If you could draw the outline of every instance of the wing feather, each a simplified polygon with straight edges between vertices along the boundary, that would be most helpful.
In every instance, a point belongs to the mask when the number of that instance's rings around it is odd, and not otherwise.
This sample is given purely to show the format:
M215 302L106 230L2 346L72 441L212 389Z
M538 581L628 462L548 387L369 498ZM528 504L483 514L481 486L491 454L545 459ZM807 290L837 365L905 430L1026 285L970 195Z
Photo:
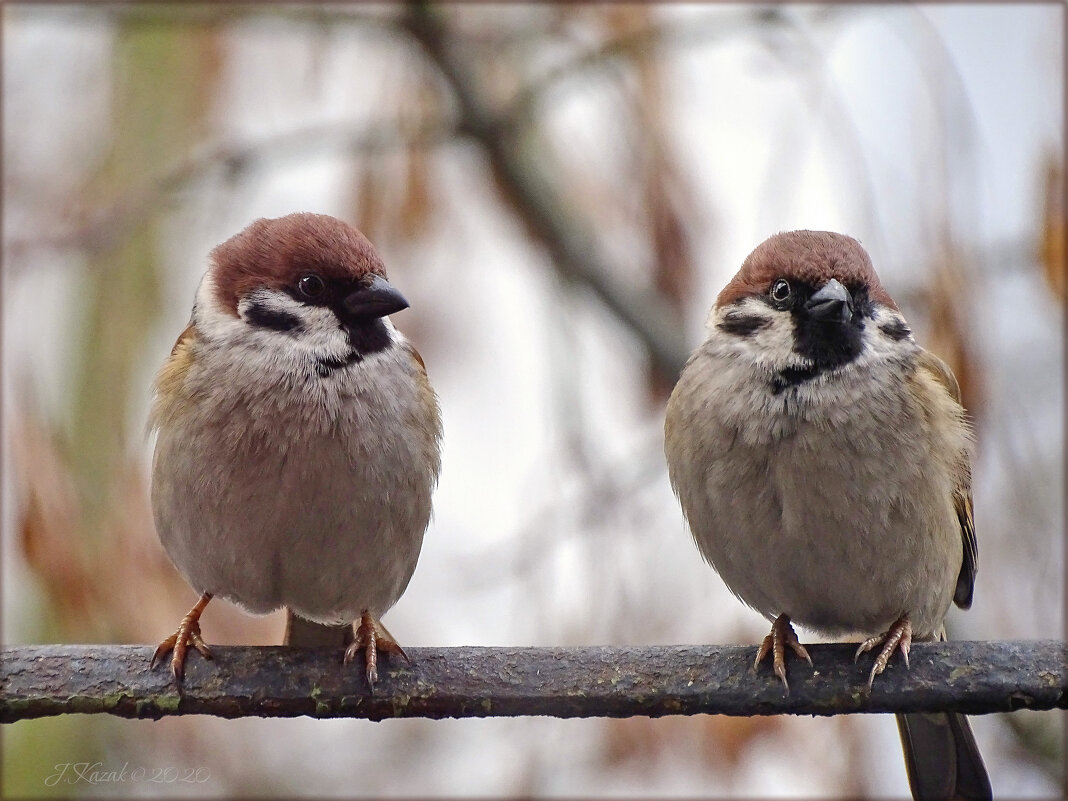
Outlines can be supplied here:
M957 486L953 496L954 505L961 530L963 549L963 558L953 597L955 603L960 607L966 609L971 606L978 563L978 551L976 534L974 527L971 469L967 453L961 455L961 463ZM926 350L921 350L918 367L927 372L943 387L957 403L961 404L961 395L958 382L949 367L938 357Z

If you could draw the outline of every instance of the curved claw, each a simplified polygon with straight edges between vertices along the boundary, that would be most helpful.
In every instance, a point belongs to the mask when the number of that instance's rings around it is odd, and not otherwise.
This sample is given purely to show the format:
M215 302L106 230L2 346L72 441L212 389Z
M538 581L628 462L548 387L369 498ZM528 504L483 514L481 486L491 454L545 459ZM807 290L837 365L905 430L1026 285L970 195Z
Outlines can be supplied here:
M909 655L912 639L912 628L907 613L900 618L883 634L869 638L860 644L855 653L855 663L860 655L880 645L883 646L875 660L869 675L866 690L871 691L875 677L885 671L890 659L895 651L900 651L907 669L910 669Z
M397 654L410 664L410 659L384 626L369 613L364 612L356 629L353 642L347 647L344 657L344 664L350 663L360 651L364 651L367 682L372 693L378 680L377 655L379 650L392 654Z
M188 649L190 645L208 660L214 658L201 635L199 619L205 607L212 597L211 593L204 593L188 614L184 617L175 633L163 640L156 648L150 661L150 671L169 652L173 651L171 662L172 675L177 683L181 683L184 677L184 666Z
M789 686L786 675L785 654L785 649L788 645L796 656L804 659L811 668L813 664L807 649L800 643L787 615L783 614L778 616L772 625L772 630L764 639L759 647L753 667L754 672L768 654L772 652L773 672L783 683L785 694L789 696Z

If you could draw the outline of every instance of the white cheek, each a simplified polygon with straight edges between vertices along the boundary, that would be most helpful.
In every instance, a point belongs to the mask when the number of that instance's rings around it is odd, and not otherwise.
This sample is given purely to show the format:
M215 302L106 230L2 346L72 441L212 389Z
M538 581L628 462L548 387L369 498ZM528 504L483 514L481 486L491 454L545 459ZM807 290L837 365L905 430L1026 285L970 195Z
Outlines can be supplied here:
M755 361L777 370L792 366L804 366L810 361L795 352L795 337L793 320L788 314L780 312L772 312L769 325L756 332L750 343Z
M904 318L898 313L887 307L876 306L873 317L867 320L861 334L862 349L856 358L850 363L854 369L847 371L848 376L866 376L869 381L895 381L900 369L899 365L904 361L912 359L918 348L910 333L902 338L895 339L880 330L880 326L891 324L905 324Z
M862 334L863 350L857 361L861 363L883 362L899 358L906 353L912 353L916 348L914 339L910 333L902 339L895 340L880 330L880 326L891 324L906 324L902 315L885 306L877 306L873 317L865 327Z
M235 316L219 303L213 278L210 271L205 274L197 293L194 319L199 332L207 342L232 347L269 350L278 358L290 353L295 359L344 357L350 350L347 334L341 329L336 315L328 308L303 304L283 292L259 288L238 304L239 316ZM244 317L252 300L269 310L287 314L300 322L300 327L291 331L280 331L250 324Z
M806 367L811 361L795 352L795 336L793 319L790 314L772 309L757 299L748 298L723 309L713 308L707 320L708 342L717 354L745 360L774 372L790 367ZM897 340L880 330L880 326L891 324L905 324L904 318L897 312L885 306L877 306L872 319L867 321L861 334L863 349L852 364L863 366L899 359L905 354L913 352L916 346L911 334ZM727 333L717 327L730 314L757 317L766 321L766 325L746 336Z
M200 335L208 342L226 342L247 328L246 324L218 302L216 285L210 269L203 277L197 291L193 314L193 320Z
M757 299L747 298L738 303L722 308L713 308L707 320L708 343L721 355L766 367L770 373L792 366L805 366L808 360L794 352L794 327L792 318L788 313L776 311ZM733 334L722 330L718 327L729 315L757 317L765 321L766 325L747 335Z
M292 345L316 355L331 355L347 353L349 349L348 336L341 328L338 318L332 310L326 307L303 304L280 290L255 289L239 301L238 310L247 328L257 336L269 338L273 345L281 338ZM299 327L289 331L279 331L255 325L247 321L248 308L254 303L265 310L287 315L299 321Z

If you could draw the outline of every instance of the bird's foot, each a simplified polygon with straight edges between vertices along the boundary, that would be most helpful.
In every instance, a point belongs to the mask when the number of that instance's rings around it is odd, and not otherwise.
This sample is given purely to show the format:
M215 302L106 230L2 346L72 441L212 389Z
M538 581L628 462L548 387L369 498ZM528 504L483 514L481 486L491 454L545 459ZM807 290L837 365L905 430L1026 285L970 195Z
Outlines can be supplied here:
M782 614L777 617L773 623L771 631L764 639L758 651L753 667L754 671L770 652L772 655L773 671L782 681L786 695L789 695L789 687L786 675L785 654L785 647L789 646L796 656L806 661L811 668L813 664L808 652L800 643L787 615Z
M207 659L213 658L210 650L202 638L199 622L201 614L212 597L211 593L204 593L188 614L184 617L175 633L161 642L155 651L150 663L150 670L168 653L173 651L171 662L171 671L177 683L181 683L184 676L184 666L188 648L192 646Z
M907 614L901 616L885 633L868 639L861 643L855 652L855 661L864 653L873 649L879 645L883 646L877 657L869 675L867 686L869 693L875 677L884 671L890 659L895 651L900 650L907 669L909 666L909 652L912 641L912 626Z
M378 680L377 663L377 655L379 650L401 656L407 662L411 662L401 647L380 622L367 612L363 612L359 625L355 629L355 638L345 651L344 663L349 664L361 650L365 653L366 676L371 692Z

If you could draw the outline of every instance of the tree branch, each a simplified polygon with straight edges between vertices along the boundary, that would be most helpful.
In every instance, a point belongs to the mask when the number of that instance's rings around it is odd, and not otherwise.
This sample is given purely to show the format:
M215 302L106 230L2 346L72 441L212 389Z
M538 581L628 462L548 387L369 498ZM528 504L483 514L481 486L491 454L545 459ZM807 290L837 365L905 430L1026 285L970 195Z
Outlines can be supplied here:
M503 195L549 253L556 269L564 278L577 281L588 288L643 342L655 369L673 383L690 352L674 309L657 292L642 289L614 280L609 264L593 236L580 223L582 216L568 206L545 177L548 159L531 126L512 126L506 116L488 106L480 89L481 82L463 48L454 40L436 10L423 3L414 3L402 19L402 25L417 40L449 84L459 107L459 127L482 147Z
M54 645L11 647L1 650L0 723L70 713L106 713L129 718L159 718L165 715L208 714L223 717L350 717L377 720L395 717L478 717L536 715L560 717L613 717L706 714L751 715L787 714L826 715L863 712L952 711L975 714L1028 709L1068 708L1068 677L1065 642L1052 641L918 643L913 646L909 671L896 658L868 696L864 690L870 657L854 665L852 645L810 645L815 670L795 660L789 663L791 694L787 697L767 666L752 674L753 647L715 646L542 648L410 648L411 665L397 659L380 666L380 681L371 695L359 664L343 666L341 650L216 646L210 663L191 651L181 693L165 667L148 670L152 647Z
M274 23L280 20L288 23L315 26L347 26L391 35L393 26L392 14L387 10L364 10L356 6L346 4L326 5L265 5L256 3L237 3L217 4L197 3L177 4L155 3L101 4L97 7L89 6L77 9L74 15L68 10L57 9L56 13L65 13L69 16L85 15L87 8L91 14L102 15L119 24L153 26L186 26L215 28L229 24L251 21Z
M254 141L229 141L209 142L195 148L136 187L127 189L110 201L94 198L95 207L85 210L82 219L68 229L49 235L13 239L6 245L6 255L15 263L33 248L75 248L92 252L107 252L128 237L131 230L144 223L166 198L220 167L233 174L247 171L252 164L261 160L306 158L318 152L350 153L364 156L393 152L404 147L435 147L457 136L458 132L448 124L436 120L419 123L380 122L358 130L346 124L310 127L271 136Z
M729 12L719 9L698 18L685 17L659 21L651 25L623 33L580 52L551 68L519 90L508 113L514 121L525 121L536 113L537 107L562 84L582 79L589 80L589 72L607 69L621 61L632 59L639 53L668 45L674 48L710 44L715 40L730 41L742 34L764 29L774 24L786 27L792 27L788 17L780 8L772 6L752 6Z

